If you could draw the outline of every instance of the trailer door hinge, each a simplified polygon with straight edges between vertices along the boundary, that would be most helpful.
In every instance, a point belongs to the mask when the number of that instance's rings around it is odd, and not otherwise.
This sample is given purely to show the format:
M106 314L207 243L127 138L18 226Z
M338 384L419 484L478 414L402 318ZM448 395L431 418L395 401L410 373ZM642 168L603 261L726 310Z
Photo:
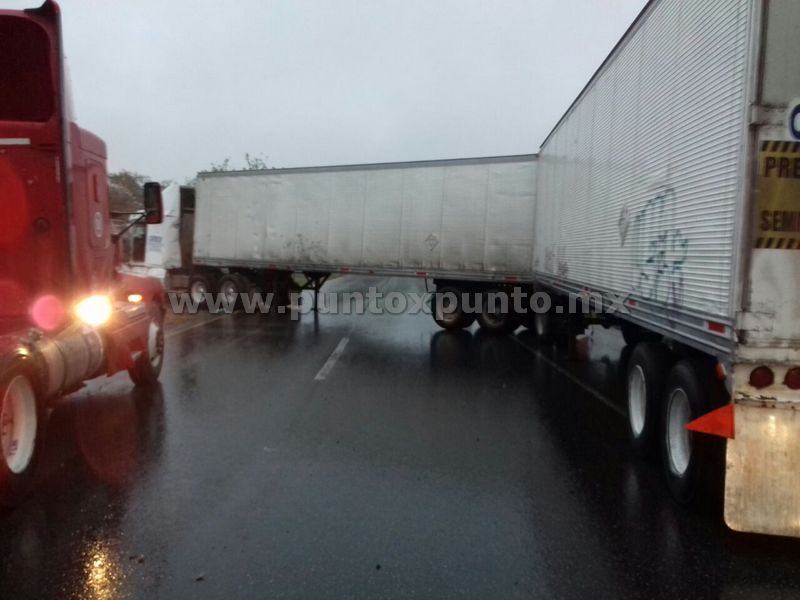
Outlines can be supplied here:
M786 106L750 104L750 108L748 121L750 126L782 126L785 124L786 110Z
M775 313L757 312L740 312L737 314L736 327L737 331L770 332L773 330L773 326Z

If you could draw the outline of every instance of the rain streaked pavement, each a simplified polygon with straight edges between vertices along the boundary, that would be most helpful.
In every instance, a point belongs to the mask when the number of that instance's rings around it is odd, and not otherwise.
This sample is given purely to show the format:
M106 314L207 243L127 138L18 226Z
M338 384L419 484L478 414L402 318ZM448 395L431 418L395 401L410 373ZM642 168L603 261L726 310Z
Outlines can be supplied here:
M688 510L673 503L660 475L660 465L636 461L628 450L621 390L626 353L619 333L592 327L588 361L570 358L563 347L540 347L524 328L502 339L482 336L476 327L461 333L442 332L426 315L304 315L296 322L287 315L196 315L170 318L166 363L159 388L134 392L125 374L99 381L60 402L50 415L48 440L33 496L19 508L0 512L0 598L534 598L786 598L800 596L800 541L732 533L723 526L720 510ZM422 280L344 277L327 283L325 290L422 291Z

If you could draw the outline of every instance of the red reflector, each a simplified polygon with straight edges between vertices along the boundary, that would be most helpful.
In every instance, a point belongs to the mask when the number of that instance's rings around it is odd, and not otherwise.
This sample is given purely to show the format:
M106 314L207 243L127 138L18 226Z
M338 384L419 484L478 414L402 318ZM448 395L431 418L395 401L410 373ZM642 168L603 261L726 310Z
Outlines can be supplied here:
M636 300L634 299L628 299L627 302L628 305L632 306L636 306L637 304Z
M519 278L515 276L507 276L509 277L505 277L504 280L506 282L515 282L519 281Z
M767 387L774 383L774 374L772 370L765 366L759 366L752 370L749 378L749 382L752 387L759 389Z
M685 426L687 430L713 435L729 439L735 439L735 429L734 404L729 404L704 415L692 421Z
M724 324L715 322L708 322L708 329L713 332L720 333L724 334L726 330L726 326Z
M350 272L350 268L344 267L340 269L341 274L342 273L348 273Z
M416 272L416 276L419 277L427 277L427 273L425 272Z
M800 389L800 368L796 367L791 369L787 372L784 380L784 384L791 389L796 390Z

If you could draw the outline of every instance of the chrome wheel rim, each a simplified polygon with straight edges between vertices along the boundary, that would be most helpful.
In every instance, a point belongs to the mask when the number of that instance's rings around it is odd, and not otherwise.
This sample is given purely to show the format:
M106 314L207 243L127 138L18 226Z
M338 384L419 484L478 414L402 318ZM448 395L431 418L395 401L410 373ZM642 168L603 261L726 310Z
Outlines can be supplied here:
M202 302L205 298L205 295L207 291L206 284L202 281L196 281L192 283L190 291L190 295L193 302L198 303Z
M148 329L148 356L152 367L156 369L160 366L163 359L164 342L163 329L159 323L155 320L152 320Z
M234 282L228 281L223 284L220 291L227 301L233 301L237 299L238 293L238 288Z
M684 475L688 469L691 457L691 440L689 432L686 427L690 420L690 405L685 391L677 387L670 395L668 402L666 436L668 455L670 468L673 473L680 476Z
M20 474L28 468L32 458L36 440L37 423L36 402L35 394L29 380L22 375L18 375L11 380L5 391L3 398L0 415L0 444L7 469L14 474Z
M643 432L645 425L646 403L646 382L643 370L640 365L635 365L631 370L628 377L628 398L629 420L630 425L633 435L638 438Z

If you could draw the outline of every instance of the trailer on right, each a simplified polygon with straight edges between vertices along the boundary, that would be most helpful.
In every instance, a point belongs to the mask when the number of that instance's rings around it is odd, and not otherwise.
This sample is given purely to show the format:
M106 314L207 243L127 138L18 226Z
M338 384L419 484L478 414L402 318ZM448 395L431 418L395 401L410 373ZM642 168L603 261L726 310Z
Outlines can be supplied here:
M534 244L534 272L538 288L561 297L590 297L605 305L600 320L619 323L631 350L627 365L627 398L630 436L637 453L660 457L671 492L681 503L693 501L705 484L723 476L725 521L733 530L800 537L800 43L800 2L793 0L651 0L546 139L539 154ZM552 312L539 316L535 331L546 332L567 315Z

